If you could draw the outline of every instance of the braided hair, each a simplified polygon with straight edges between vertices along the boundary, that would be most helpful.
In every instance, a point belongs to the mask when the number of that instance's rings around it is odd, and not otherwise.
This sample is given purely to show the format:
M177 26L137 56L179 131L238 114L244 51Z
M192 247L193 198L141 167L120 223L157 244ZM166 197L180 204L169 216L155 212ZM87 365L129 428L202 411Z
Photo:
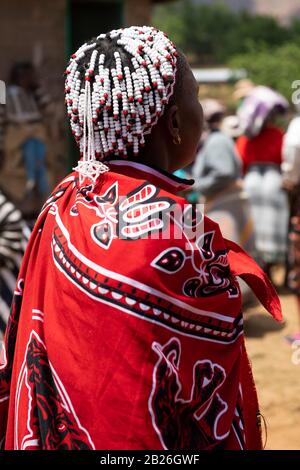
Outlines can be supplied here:
M76 53L72 55L66 71L65 101L73 135L80 148L81 159L76 169L82 177L88 176L94 180L101 173L109 169L102 162L111 156L124 158L139 156L140 148L145 145L145 137L151 130L163 113L174 91L178 60L178 53L174 45L164 33L151 27L132 27L114 30L106 34L102 34L81 46Z

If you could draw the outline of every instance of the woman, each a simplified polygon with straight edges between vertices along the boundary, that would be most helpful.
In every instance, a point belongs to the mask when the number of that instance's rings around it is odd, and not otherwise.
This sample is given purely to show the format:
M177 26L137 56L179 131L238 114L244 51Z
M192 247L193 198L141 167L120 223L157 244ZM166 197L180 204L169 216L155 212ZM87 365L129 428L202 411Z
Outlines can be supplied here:
M73 132L83 155L75 171L59 185L45 204L31 238L20 273L8 331L0 382L0 435L6 449L165 449L260 448L261 443L257 417L257 400L244 345L240 294L234 274L247 277L264 303L277 319L281 318L280 305L274 291L255 263L236 246L222 239L218 226L175 194L192 183L176 178L170 173L194 160L202 125L202 111L198 101L198 87L185 58L163 33L148 27L131 27L101 35L81 47L72 57L67 69L66 102Z
M286 252L286 246L288 215L288 204L286 195L281 187L282 183L281 171L280 167L282 159L283 131L274 124L274 118L287 109L288 103L281 95L266 87L255 87L239 109L239 117L245 134L237 139L237 150L241 157L243 164L243 171L245 175L244 186L250 199L254 224L257 257L268 274L273 265L284 261Z
M39 210L41 206L40 199L44 200L49 193L49 188L46 165L46 150L47 132L43 118L45 113L49 112L50 107L49 98L38 84L35 70L31 62L21 62L15 64L11 69L10 84L7 89L7 101L4 111L0 115L0 154L4 163L1 179L2 186L14 202L24 206L24 212L31 210L24 203L24 196L28 206L33 206L37 205ZM38 201L33 201L35 187L38 197Z

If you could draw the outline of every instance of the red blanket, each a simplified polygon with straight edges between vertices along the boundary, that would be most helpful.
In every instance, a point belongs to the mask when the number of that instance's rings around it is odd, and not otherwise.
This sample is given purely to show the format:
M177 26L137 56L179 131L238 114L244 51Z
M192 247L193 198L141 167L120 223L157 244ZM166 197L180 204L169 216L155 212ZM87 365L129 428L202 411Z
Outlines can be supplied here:
M66 178L56 189L43 208L31 237L19 275L0 368L0 440L5 449L260 449L261 445L256 394L244 345L243 323L240 292L235 276L240 275L249 282L268 310L280 321L281 315L279 301L272 287L258 266L238 247L222 238L218 225L205 217L176 193L185 187L179 179L141 164L118 161L110 164L111 171L101 176L95 187L86 183L80 187L75 173Z

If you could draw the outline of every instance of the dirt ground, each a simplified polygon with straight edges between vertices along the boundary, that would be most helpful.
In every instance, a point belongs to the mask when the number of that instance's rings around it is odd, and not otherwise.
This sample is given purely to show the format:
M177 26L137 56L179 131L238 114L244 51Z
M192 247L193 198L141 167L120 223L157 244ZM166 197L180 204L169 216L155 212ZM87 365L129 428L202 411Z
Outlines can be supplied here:
M296 305L295 299L291 294L281 289L279 291L285 319L285 324L279 324L272 319L260 305L246 309L245 315L245 327L247 348L252 364L254 376L258 391L261 412L266 421L267 431L267 440L266 449L276 450L283 449L300 449L300 343L293 347L285 341L284 336L298 330ZM278 272L274 274L276 280L282 277L282 273Z

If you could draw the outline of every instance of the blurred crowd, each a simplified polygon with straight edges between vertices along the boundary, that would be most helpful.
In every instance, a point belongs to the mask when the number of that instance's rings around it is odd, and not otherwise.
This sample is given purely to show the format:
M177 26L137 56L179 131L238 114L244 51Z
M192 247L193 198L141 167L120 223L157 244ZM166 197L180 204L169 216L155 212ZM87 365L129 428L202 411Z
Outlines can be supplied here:
M183 176L192 176L195 180L193 190L186 195L190 202L199 202L205 204L206 215L218 222L225 237L236 242L252 255L272 279L275 266L285 266L285 286L292 290L296 295L299 308L299 322L300 320L300 115L297 109L293 113L287 100L274 90L264 86L256 86L246 78L236 83L233 95L237 110L235 114L230 115L222 102L208 98L201 100L206 125L194 164L179 173ZM245 300L251 300L251 294L245 285L241 285ZM287 338L290 342L300 338L299 332L295 332Z

